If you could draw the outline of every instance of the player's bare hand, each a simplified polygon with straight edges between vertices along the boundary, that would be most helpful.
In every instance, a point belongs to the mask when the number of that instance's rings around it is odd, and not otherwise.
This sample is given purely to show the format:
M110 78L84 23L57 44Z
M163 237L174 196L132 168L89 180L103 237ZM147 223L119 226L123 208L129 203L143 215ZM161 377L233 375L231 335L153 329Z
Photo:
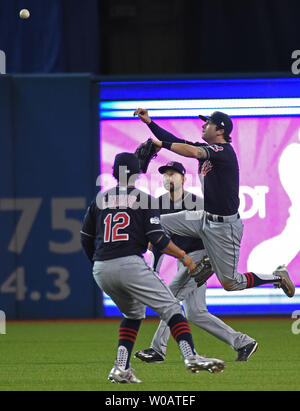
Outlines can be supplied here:
M151 119L148 114L148 110L142 109L143 108L139 108L134 112L134 116L138 116L140 119L142 121L147 124L150 124L152 120Z
M152 142L156 145L156 149L158 153L161 149L162 147L162 142L157 140L152 139Z
M188 268L188 273L192 272L196 267L196 265L190 256L186 256L183 262L183 265Z

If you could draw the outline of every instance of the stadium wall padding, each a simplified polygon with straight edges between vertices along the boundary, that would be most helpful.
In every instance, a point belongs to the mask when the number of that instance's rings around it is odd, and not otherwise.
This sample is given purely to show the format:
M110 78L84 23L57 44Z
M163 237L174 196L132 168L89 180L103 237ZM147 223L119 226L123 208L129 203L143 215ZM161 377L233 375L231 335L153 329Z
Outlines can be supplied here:
M1 138L0 161L1 166L0 187L0 224L1 228L0 245L0 310L4 311L9 319L95 318L103 315L102 296L93 279L91 265L85 256L80 246L79 235L82 220L86 209L96 193L97 163L98 151L97 118L95 112L97 106L96 87L89 74L72 75L0 75L0 130Z

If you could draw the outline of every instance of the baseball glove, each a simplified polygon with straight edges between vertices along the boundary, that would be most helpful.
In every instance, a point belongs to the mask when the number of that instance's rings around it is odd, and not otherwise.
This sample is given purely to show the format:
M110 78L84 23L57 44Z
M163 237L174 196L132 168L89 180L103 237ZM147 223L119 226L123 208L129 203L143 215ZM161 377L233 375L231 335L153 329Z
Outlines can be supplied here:
M150 138L145 142L143 143L137 148L135 154L138 158L140 164L140 168L143 173L146 173L149 165L150 161L157 156L157 147Z
M206 255L200 262L196 263L196 268L192 271L190 272L191 278L192 276L197 284L198 288L205 284L208 279L213 275L214 271L212 267L209 259Z

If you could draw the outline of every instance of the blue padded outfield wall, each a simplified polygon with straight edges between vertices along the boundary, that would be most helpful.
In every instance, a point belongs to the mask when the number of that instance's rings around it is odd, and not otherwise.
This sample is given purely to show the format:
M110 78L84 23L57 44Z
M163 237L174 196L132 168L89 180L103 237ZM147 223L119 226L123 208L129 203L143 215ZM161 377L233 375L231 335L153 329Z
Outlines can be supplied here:
M4 310L8 319L64 318L88 318L102 315L102 297L95 285L91 273L91 266L80 248L79 235L82 220L86 209L96 192L97 164L97 152L98 140L93 137L98 134L94 127L97 122L93 113L94 86L89 74L68 76L61 75L41 76L0 76L0 132L1 136L0 163L1 167L0 182L0 224L1 228L0 245L1 266L0 271L0 310Z

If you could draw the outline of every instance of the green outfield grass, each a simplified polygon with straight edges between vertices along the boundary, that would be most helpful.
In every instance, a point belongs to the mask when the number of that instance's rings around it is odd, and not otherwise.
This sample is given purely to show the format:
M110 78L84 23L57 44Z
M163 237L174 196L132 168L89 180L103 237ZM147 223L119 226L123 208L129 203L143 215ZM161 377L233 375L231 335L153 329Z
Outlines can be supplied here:
M202 372L196 375L187 372L180 357L180 352L174 341L170 339L167 360L162 364L146 364L132 358L132 366L136 371L136 375L143 380L143 384L121 385L113 384L107 381L107 376L114 362L119 322L59 322L7 323L7 335L0 335L0 391L41 390L46 391L61 390L136 391L188 391L229 390L274 391L287 390L300 391L300 335L294 335L291 330L292 320L284 319L240 319L227 321L233 328L249 334L260 342L259 351L246 363L235 363L236 353L227 345L194 326L192 328L196 347L199 353L220 358L226 361L226 369L223 374L212 375L207 372ZM148 347L157 325L157 321L145 321L142 326L134 349L142 349Z

